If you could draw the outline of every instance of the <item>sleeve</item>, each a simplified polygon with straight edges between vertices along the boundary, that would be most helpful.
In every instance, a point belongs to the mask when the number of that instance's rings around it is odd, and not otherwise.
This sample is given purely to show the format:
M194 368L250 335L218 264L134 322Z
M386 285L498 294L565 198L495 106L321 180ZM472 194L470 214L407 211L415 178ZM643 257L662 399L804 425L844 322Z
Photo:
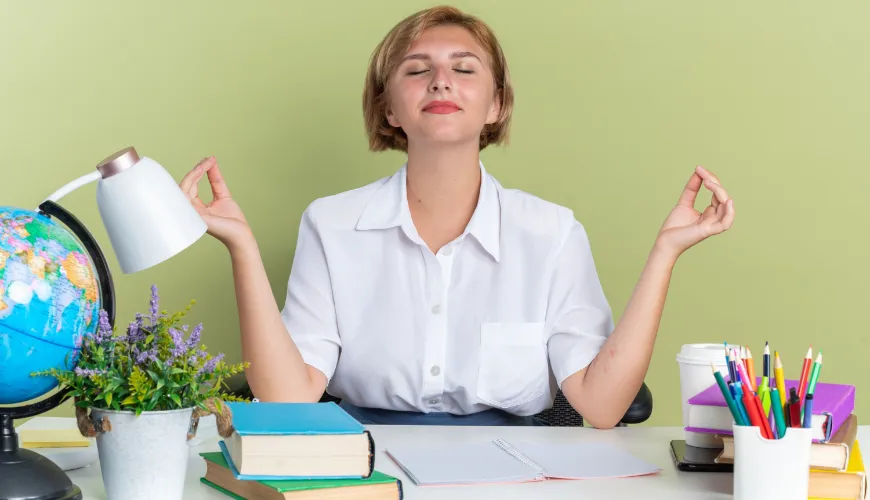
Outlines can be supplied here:
M546 326L548 355L553 373L560 388L567 377L588 366L595 357L614 328L612 313L599 280L586 233L582 225L574 220L556 258L549 295Z
M321 371L330 381L336 369L341 344L338 331L332 289L327 260L322 241L309 207L303 214L300 226L295 254L288 282L285 304L281 314L284 323L295 344L299 350L305 363Z

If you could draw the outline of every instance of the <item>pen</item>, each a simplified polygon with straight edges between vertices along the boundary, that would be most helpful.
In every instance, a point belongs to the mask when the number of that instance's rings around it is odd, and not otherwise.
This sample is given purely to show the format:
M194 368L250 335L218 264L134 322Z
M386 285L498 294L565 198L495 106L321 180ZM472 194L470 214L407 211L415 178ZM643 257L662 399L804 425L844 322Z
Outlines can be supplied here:
M812 420L812 409L814 394L808 394L805 398L804 406L803 409L804 411L802 428L810 428Z
M773 374L771 370L771 358L770 354L769 343L765 341L765 346L763 354L763 376L768 378L768 381L773 379Z
M759 396L761 399L762 408L764 412L764 416L767 417L770 415L770 409L771 401L769 388L767 386L767 378L763 377L762 385L759 390Z
M780 403L783 407L786 405L787 395L785 384L784 370L778 351L775 351L775 357L774 370L776 381L776 386L778 390L780 399Z
M757 402L757 398L748 390L743 393L743 402L749 416L752 427L753 426L759 427L762 437L769 439L771 438L769 431L765 426L765 419L762 418L760 411L760 406Z
M757 394L753 394L752 397L754 403L759 413L761 423L766 433L766 437L770 439L774 439L773 432L769 423L768 416L764 412L761 402Z
M779 403L780 398L778 388L774 387L771 391L771 395L772 403L771 402L772 409L771 413L774 415L774 419L778 432L778 438L782 438L786 431L786 425L782 407Z
M810 345L803 363L802 369L799 382L798 396L802 404L805 394L806 394L807 384L810 372L810 368L812 363L812 346Z
M721 373L711 360L711 366L715 378L719 386L728 407L731 412L735 422L738 425L748 425L743 420L742 416L737 407L735 401L734 401Z
M737 382L731 386L734 391L735 398L735 402L742 417L743 422L747 425L751 426L752 424L749 414L743 402L743 393L741 383Z
M801 427L802 423L800 417L801 413L800 400L797 394L796 389L792 387L790 391L789 401L787 405L788 407L788 411L789 427Z
M775 422L775 417L773 412L770 412L767 418L768 425L771 430L772 438L775 439L779 439L779 430Z

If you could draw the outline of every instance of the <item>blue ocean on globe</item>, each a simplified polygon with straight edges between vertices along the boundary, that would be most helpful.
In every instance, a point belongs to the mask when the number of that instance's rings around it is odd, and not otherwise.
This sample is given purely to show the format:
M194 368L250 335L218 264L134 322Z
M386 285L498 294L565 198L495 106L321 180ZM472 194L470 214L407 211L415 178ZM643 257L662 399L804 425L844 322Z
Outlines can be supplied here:
M71 369L82 337L93 334L97 329L101 300L95 268L87 252L69 230L47 217L34 211L0 206L0 405L17 404L37 398L57 387L57 381L52 376L31 376L33 372L54 368Z

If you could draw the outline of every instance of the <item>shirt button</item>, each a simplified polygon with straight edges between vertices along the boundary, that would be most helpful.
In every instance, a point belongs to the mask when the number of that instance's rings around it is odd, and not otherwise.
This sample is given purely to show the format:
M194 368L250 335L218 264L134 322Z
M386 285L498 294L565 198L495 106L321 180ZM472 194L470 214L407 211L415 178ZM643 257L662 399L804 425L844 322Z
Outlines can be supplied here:
M452 249L448 247L442 250L442 255L446 256L450 256L452 253Z
M437 304L433 306L431 310L433 314L439 314L441 310L441 308L440 304Z
M433 366L430 370L430 372L432 376L436 376L439 375L440 371L440 367L436 365L437 366Z

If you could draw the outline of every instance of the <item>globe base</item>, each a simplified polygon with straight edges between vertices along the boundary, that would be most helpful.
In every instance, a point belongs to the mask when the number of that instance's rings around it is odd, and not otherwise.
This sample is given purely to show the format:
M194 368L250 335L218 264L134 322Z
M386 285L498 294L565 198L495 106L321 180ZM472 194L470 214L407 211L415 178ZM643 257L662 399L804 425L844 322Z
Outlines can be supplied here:
M64 471L50 460L39 454L27 449L20 449L15 452L0 452L0 500L82 500L83 497L79 487L73 484Z
M31 450L19 448L17 434L13 425L13 420L10 414L0 414L0 500L83 500L80 488L73 484L64 471L56 464L42 455Z

